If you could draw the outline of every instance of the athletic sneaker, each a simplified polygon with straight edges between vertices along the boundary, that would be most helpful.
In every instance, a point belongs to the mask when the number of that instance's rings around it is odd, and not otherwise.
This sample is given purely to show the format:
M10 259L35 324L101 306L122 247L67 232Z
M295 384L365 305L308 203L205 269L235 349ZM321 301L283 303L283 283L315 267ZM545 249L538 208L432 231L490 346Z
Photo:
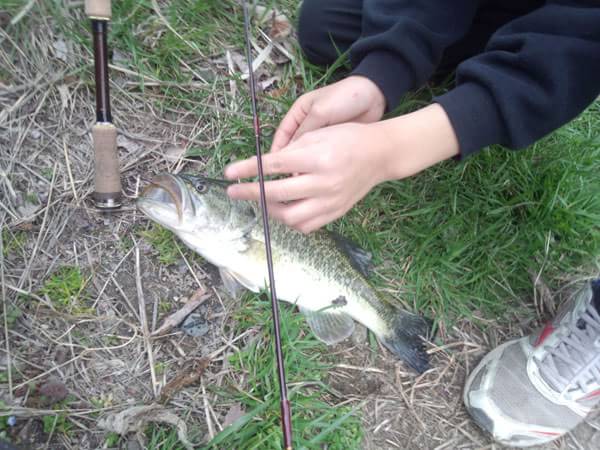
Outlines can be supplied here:
M496 440L506 445L525 447L543 444L554 440L568 432L581 422L600 400L600 279L588 283L563 306L555 319L538 332L530 336L507 342L487 354L467 379L464 394L465 405L477 424L492 435Z

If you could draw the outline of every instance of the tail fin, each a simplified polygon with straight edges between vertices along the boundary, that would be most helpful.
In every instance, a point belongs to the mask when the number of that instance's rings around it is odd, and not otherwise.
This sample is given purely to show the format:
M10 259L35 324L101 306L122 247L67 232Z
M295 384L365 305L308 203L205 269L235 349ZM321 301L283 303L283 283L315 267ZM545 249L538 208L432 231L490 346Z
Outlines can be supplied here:
M432 325L432 321L424 317L412 314L402 311L394 320L391 325L391 332L389 335L380 337L381 342L393 353L408 364L408 365L419 373L422 373L429 369L429 357L425 350L423 340L431 338Z

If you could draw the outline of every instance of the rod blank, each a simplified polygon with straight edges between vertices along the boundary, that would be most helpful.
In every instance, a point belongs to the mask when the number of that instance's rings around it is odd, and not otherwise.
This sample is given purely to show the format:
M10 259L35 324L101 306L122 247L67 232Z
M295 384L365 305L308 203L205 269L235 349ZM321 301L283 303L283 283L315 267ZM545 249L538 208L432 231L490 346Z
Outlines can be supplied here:
M93 45L94 49L96 90L96 116L98 122L112 122L110 107L108 67L107 32L108 24L106 20L92 20Z
M263 223L271 299L272 314L279 387L280 391L280 400L281 422L283 437L283 449L292 450L292 432L291 409L287 394L287 387L285 375L284 359L281 340L279 312L274 275L266 197L265 192L261 148L261 136L257 105L257 100L251 49L250 44L249 15L247 2L243 0L243 4L245 41L246 45L246 56L249 69L249 76L248 80L251 99L254 131L260 190L260 202Z

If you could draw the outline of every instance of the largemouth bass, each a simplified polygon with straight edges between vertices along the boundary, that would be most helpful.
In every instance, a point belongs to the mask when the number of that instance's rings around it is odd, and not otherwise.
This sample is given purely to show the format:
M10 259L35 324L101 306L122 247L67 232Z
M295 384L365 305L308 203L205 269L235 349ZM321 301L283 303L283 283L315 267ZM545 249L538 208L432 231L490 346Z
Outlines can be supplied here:
M306 317L308 324L318 338L328 344L340 342L352 334L356 321L369 328L388 349L420 374L428 368L428 358L423 346L422 338L428 338L432 327L429 320L391 305L371 286L366 277L367 267L370 263L368 254L344 239L324 230L305 235L274 220L270 224L274 268L278 299L295 304ZM153 179L137 200L138 208L154 221L171 230L188 246L219 269L225 285L232 289L237 284L256 293L269 286L262 221L258 204L246 201L232 200L226 194L227 181L186 174L160 174Z

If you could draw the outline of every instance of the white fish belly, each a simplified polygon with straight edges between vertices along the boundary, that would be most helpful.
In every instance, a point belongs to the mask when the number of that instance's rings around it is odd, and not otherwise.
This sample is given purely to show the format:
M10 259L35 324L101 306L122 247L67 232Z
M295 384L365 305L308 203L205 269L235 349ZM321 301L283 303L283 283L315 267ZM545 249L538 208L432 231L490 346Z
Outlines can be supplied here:
M283 261L278 261L274 268L277 297L282 300L312 311L327 309L328 312L337 312L347 314L355 320L370 329L377 335L387 334L387 325L376 310L364 300L358 299L353 292L348 292L347 288L323 277L300 264ZM231 261L229 268L243 286L255 293L268 286L268 272L265 261L242 257ZM332 302L341 296L345 298L347 304L333 307Z

